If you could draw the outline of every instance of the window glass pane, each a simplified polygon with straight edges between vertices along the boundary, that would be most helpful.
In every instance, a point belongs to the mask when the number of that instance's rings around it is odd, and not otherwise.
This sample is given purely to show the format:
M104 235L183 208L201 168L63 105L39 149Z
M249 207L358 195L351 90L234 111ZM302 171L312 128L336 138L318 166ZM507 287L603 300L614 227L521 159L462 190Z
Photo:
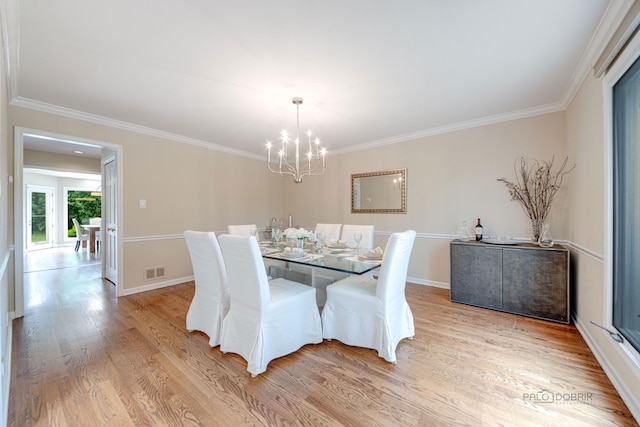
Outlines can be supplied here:
M640 138L640 60L637 60L613 88L613 115L614 119L613 166L614 184L613 243L614 247L613 260L613 324L632 345L640 352Z
M31 234L33 243L47 242L46 217L46 193L33 191L32 196L31 204L32 208L31 217L32 222L31 227L32 227Z
M78 220L79 224L89 224L89 218L101 218L101 194L98 192L87 191L69 190L67 193L67 213L68 211L67 223L68 237L76 237L76 232L72 220L74 218Z

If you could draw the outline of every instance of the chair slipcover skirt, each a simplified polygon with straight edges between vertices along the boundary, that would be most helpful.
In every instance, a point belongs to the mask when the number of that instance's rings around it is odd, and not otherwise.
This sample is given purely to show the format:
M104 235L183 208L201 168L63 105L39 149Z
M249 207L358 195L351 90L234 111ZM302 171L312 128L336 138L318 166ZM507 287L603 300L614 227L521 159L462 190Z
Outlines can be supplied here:
M282 278L268 280L257 240L251 237L236 236L227 234L220 236L219 240L227 269L229 288L231 300L229 312L222 324L220 351L240 354L248 362L247 370L254 376L265 371L269 362L274 359L294 352L306 344L314 344L322 342L322 329L320 317L316 302L316 293L314 288Z
M415 336L413 316L408 304L403 300L385 308L383 302L376 297L376 280L371 278L358 276L351 276L327 287L327 300L331 302L326 304L322 312L323 328L323 336L327 339L336 339L348 345L374 349L378 351L379 356L390 362L396 362L395 350L398 344L402 339ZM368 312L371 316L363 316L362 312ZM354 306L353 300L358 300L358 305Z
M412 312L406 300L404 291L408 265L416 233L412 229L402 233L394 233L388 241L378 279L359 276L350 276L327 287L327 300L322 313L323 337L327 339L337 339L348 345L376 349L380 357L392 363L396 362L395 350L399 342L405 338L412 338L415 334Z
M238 307L233 305L223 324L221 351L239 354L248 362L247 370L254 375L258 375L266 370L268 363L272 360L294 352L303 346L310 343L318 344L322 341L320 316L316 304L315 290L307 286L278 277L269 282L271 294L271 304L260 313L245 307Z
M202 232L187 230L184 234L192 263L195 280L195 292L186 317L186 327L190 332L195 330L203 332L209 336L209 346L214 347L220 345L220 333L222 326L222 322L229 310L230 300L227 284L227 275L222 254L214 232Z

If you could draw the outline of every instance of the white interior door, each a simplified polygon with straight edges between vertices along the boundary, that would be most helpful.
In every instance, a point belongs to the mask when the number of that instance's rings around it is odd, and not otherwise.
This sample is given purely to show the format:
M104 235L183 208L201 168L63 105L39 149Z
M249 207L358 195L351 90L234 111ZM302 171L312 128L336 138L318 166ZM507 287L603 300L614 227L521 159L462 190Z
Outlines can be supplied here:
M53 244L54 229L53 212L54 189L50 187L27 185L27 207L26 211L27 215L26 224L27 237L26 241L28 250L47 248L51 248Z
M105 278L117 285L118 270L117 259L118 259L117 234L117 160L112 160L105 164L104 169L105 189L104 193L103 232L103 255L105 258Z

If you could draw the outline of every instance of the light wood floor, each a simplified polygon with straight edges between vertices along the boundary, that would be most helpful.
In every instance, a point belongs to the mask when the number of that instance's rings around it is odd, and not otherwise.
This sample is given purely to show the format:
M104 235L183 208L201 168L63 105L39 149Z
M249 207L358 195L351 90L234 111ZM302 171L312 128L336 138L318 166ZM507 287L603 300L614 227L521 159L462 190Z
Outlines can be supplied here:
M372 350L349 347L336 341L306 346L297 352L271 362L266 373L252 380L243 358L209 348L206 335L185 331L185 315L194 290L193 282L116 299L112 284L100 279L99 265L78 262L76 266L26 273L26 317L14 321L13 354L8 426L236 426L240 425L377 426L499 425L514 426L632 426L637 424L574 326L560 325L450 302L447 290L407 284L407 298L415 316L416 339L402 341L397 349L398 365L388 364Z

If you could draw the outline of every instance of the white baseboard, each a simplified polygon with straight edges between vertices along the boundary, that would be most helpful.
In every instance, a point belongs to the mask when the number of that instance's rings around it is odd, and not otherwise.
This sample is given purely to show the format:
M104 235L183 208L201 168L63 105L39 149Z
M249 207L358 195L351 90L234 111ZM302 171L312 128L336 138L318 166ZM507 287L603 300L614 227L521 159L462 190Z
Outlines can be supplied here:
M628 377L626 382L620 375L612 362L601 351L590 334L588 329L580 319L574 317L573 320L576 327L608 377L636 420L640 420L640 397L633 394L627 386L628 382L634 380ZM626 361L626 357L621 358ZM621 345L616 343L615 345Z
M135 287L130 289L123 289L119 295L120 296L125 296L162 288L180 284L194 280L194 275L190 276L159 282L157 282L144 286Z
M412 283L428 286L446 289L450 289L450 284L448 283L428 280L412 277L407 277L406 281Z

